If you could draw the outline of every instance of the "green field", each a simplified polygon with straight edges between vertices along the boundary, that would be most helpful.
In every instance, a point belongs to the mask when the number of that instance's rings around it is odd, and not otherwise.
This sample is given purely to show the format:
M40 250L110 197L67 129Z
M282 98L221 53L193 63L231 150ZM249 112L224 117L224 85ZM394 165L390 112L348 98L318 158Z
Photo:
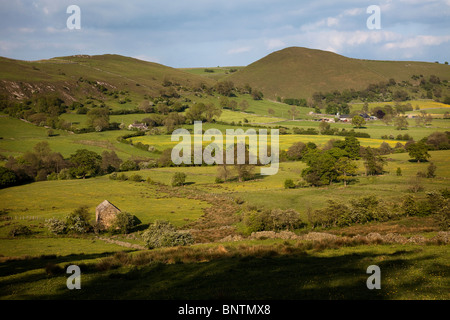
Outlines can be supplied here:
M417 62L410 63L351 59L327 52L302 48L289 48L272 54L246 67L221 67L177 69L116 55L62 57L30 62L0 58L1 99L0 128L0 165L11 164L10 156L19 161L33 161L32 154L21 158L42 140L67 160L81 148L96 152L114 151L122 161L134 160L143 169L110 173L107 163L99 173L74 173L69 180L50 180L26 183L0 189L0 300L33 299L184 299L263 299L267 300L320 299L448 300L450 284L446 192L450 185L450 150L432 150L428 161L414 162L408 153L398 150L384 156L386 163L383 174L367 176L364 159L357 159L354 180L345 185L339 178L317 188L304 182L302 172L308 165L302 161L282 161L275 175L260 175L260 167L255 167L250 177L241 181L237 167L228 166L225 179L222 166L163 166L164 151L175 146L166 122L170 110L183 110L199 103L222 105L226 97L228 104L218 116L201 125L204 131L215 127L225 136L227 129L280 129L279 148L283 153L297 142L313 142L320 148L330 146L330 140L345 140L344 136L294 134L296 128L318 130L322 115L310 113L318 108L296 107L298 114L292 119L291 106L277 101L287 98L305 98L311 106L313 92L351 89L362 90L370 84L396 78L395 91L405 87L412 99L400 103L410 103L414 109L406 114L414 115L424 111L433 115L431 124L421 127L410 117L407 130L399 130L378 120L368 122L360 129L349 123L331 123L331 128L369 134L371 138L357 138L362 147L379 148L385 141L392 147L408 141L382 138L407 134L416 142L436 132L450 132L450 121L444 117L450 105L420 97L428 94L414 75L437 75L443 81L433 88L441 91L443 102L448 90L449 68L445 65ZM49 218L62 220L81 207L87 207L90 225L95 225L95 208L106 199L123 211L135 216L140 221L126 233L116 230L53 234L46 224ZM348 224L316 225L314 219L331 199L351 208L353 201L374 195L390 211L388 220L359 220ZM81 133L77 129L102 130L88 124L88 115L76 113L80 106L71 102L80 102L92 109L103 104L112 111L153 112L109 116L109 122L127 125L153 116L160 117L157 129L124 141L120 138L133 132L126 129ZM194 243L166 248L146 249L145 231L157 220L166 220L174 226L176 241L188 232ZM46 104L30 100L21 105L18 96L33 97L27 88L64 97L64 110L40 111ZM33 125L19 117L48 116L52 113L72 125L68 131ZM65 268L71 264L80 265L82 273L82 290L67 290ZM367 270L369 265L379 265L382 271L382 290L367 290ZM234 81L235 88L227 94L220 93L215 84L226 80ZM240 89L247 85L264 92L264 98L258 101ZM397 103L388 95L377 102L369 102L369 109ZM351 112L358 112L363 106L364 98L350 101ZM172 186L173 178L182 172L187 176L182 186ZM293 224L270 228L289 215L295 216ZM156 110L136 110L144 100L152 102ZM189 118L176 122L193 133L194 126ZM36 164L37 176L35 180L45 180L48 173ZM432 163L436 166L435 177L417 177L426 173ZM439 208L428 200L433 195L443 203ZM414 202L417 211L407 211L408 199ZM296 188L285 189L285 181L292 179ZM35 161L51 166L39 153ZM176 103L182 104L183 109L169 109ZM262 222L256 213L264 213L267 217ZM8 178L8 170L1 173Z

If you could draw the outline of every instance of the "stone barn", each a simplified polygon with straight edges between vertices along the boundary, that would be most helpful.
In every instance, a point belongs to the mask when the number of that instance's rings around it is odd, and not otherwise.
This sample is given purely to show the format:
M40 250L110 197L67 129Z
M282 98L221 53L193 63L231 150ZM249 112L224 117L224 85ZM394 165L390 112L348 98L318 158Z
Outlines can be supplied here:
M106 229L110 227L116 218L116 215L122 211L105 199L103 202L96 207L96 222L98 226L102 229Z

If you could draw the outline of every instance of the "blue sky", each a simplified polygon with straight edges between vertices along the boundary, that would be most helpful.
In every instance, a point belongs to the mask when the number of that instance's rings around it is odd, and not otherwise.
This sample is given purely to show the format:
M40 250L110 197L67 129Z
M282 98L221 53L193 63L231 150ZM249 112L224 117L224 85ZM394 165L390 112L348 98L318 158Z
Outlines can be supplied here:
M308 1L280 0L276 1L262 0L120 0L0 0L0 56L26 60L35 60L75 54L97 54L114 53L155 62L174 67L245 66L274 51L292 46L305 47L330 51L352 58L384 60L450 61L450 0L350 0L338 1L324 0ZM65 24L70 15L65 11L69 5L78 5L81 10L81 30L69 30ZM381 30L371 30L367 28L366 22L370 15L366 11L371 4L380 6Z

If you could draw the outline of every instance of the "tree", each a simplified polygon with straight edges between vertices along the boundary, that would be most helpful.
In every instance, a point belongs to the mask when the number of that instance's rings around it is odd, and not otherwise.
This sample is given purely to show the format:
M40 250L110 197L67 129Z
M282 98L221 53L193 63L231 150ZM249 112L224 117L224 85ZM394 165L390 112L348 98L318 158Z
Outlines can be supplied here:
M73 172L75 175L84 179L88 176L93 176L97 175L100 171L102 162L102 157L96 153L92 151L85 149L78 149L75 154L72 154L69 159L70 163L71 163Z
M204 110L205 116L207 122L211 122L215 116L220 117L220 116L222 113L222 109L218 107L211 103L210 103L206 105Z
M114 151L109 152L105 150L106 151L103 151L101 156L102 158L101 168L104 172L109 173L116 171L118 171L122 162L122 161L117 155Z
M268 112L269 115L273 116L275 114L275 110L271 109L273 108L268 108L267 112Z
M197 121L203 121L204 119L204 113L206 109L206 105L203 103L197 103L193 105L186 111L186 118L192 121L192 122Z
M216 84L216 91L220 94L229 97L234 96L234 92L233 94L234 88L234 83L230 81L221 81Z
M392 121L392 116L391 114L387 114L381 119L388 127Z
M346 186L348 181L353 180L353 175L354 177L357 173L357 166L355 162L350 159L346 157L342 157L337 160L335 164L335 168L338 174L338 179L344 181L344 186Z
M185 183L186 178L186 174L183 172L177 172L173 175L171 183L172 186L183 186Z
M357 115L352 118L352 125L355 127L359 128L363 127L366 123L365 119L362 117L358 115Z
M87 114L87 122L88 126L95 128L96 131L101 131L109 127L109 110L106 108L95 108L90 110Z
M221 108L224 108L229 107L229 99L227 97L223 96L221 98L220 96L219 104Z
M289 160L301 160L306 151L307 151L307 147L305 143L301 142L295 142L287 151L287 156Z
M338 151L334 148L324 152L317 151L315 152L309 152L302 160L309 166L302 170L301 176L309 183L314 186L319 186L323 185L330 184L338 177L338 174L335 167L335 163L337 159L332 153Z
M400 130L407 129L408 125L409 125L407 120L406 117L400 116L398 116L394 118L394 124L397 130Z
M290 109L289 111L288 109L288 113L292 118L292 120L294 120L296 119L294 118L298 116L300 112L299 111L295 105L292 105Z
M442 132L434 132L428 136L425 143L434 149L439 150L447 149L450 148L450 141L449 137L446 133Z
M383 168L386 163L384 159L381 156L377 155L371 147L368 147L364 149L363 155L364 163L366 170L366 176L369 175L375 175L382 174L383 172Z
M359 159L360 155L360 143L358 139L356 137L352 136L348 136L347 138L346 136L344 141L340 140L334 141L332 144L333 147L339 148L343 150L348 154L345 155L351 159Z
M248 109L249 105L249 104L246 100L242 100L239 104L240 110L244 112Z
M390 154L392 152L392 148L387 142L383 142L378 149L378 152L379 150L380 154L385 155Z
M263 93L260 91L256 90L252 90L252 93L251 93L253 100L262 100L263 96Z
M437 168L435 164L432 161L427 168L427 172L426 177L429 178L434 178L436 177L436 173L435 173Z
M11 186L17 183L17 177L14 171L4 167L0 167L0 188L3 188Z
M327 131L330 130L331 126L328 122L324 121L321 121L319 125L319 130L321 134L325 134L323 133Z
M419 163L421 161L425 161L432 156L428 153L428 148L426 144L420 141L418 142L409 144L406 148L408 152L410 157L415 160Z

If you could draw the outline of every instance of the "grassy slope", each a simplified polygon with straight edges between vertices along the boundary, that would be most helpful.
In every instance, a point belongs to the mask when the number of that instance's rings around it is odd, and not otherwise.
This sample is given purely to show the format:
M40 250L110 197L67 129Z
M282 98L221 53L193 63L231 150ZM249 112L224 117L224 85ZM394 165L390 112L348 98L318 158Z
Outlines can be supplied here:
M43 269L49 262L63 265L82 262L91 263L116 251L129 249L101 242L92 238L50 238L43 224L44 219L51 217L62 218L80 205L87 204L92 214L95 206L106 198L125 211L135 214L146 224L160 218L167 219L179 226L200 218L208 204L199 200L175 197L157 191L156 187L143 183L112 181L106 176L92 179L63 181L46 181L0 190L0 210L6 210L13 220L0 221L0 254L7 257L28 255L57 254L58 257L2 261L0 273L0 299L35 298L126 298L161 299L188 298L310 299L319 298L448 299L448 273L444 267L449 258L446 246L381 245L344 248L300 253L287 247L286 242L256 242L249 244L268 247L266 255L258 255L259 249L249 249L250 257L241 256L246 250L244 243L225 244L226 250L239 252L235 257L177 263L177 255L164 250L159 251L166 261L162 264L154 263L136 268L123 267L105 272L83 272L83 292L68 291L65 285L66 275L48 277ZM218 185L214 183L217 167L166 168L138 171L144 178L150 177L155 181L168 184L174 172L185 172L192 188L244 199L246 204L262 205L267 207L294 208L306 219L305 209L323 207L330 198L346 200L371 193L395 201L405 195L408 182L419 171L425 171L427 163L411 163L407 154L394 154L387 168L388 174L378 177L360 177L360 182L344 188L338 184L329 187L288 190L283 189L283 180L290 178L296 180L305 164L299 162L283 163L277 175L243 183L233 182ZM153 83L161 83L168 73L154 69L155 79L149 78L143 70L150 66L146 63L141 64L118 56L98 57L68 57L33 63L19 62L19 73L11 73L9 80L16 81L25 77L34 81L55 81L60 85L68 78L99 77L133 91L133 100L140 98ZM148 157L150 153L116 142L115 138L125 132L119 131L73 135L55 130L60 136L48 138L45 128L36 127L16 119L0 117L0 153L4 155L18 155L29 150L39 141L48 140L52 149L67 157L77 149L86 148L100 153L105 149L114 150L124 159L134 156ZM254 102L247 96L238 96L235 100L250 99L249 114L224 112L221 120L232 121L246 117L252 122L269 119L258 115L267 115L267 107L275 108L277 118L290 107L265 100ZM426 191L439 190L448 186L449 173L448 164L449 151L431 152L433 161L437 166L438 179L424 179L425 190L418 196L424 196ZM383 275L383 291L370 291L365 287L366 269L369 264L381 264ZM379 146L381 134L401 133L383 125L369 125L363 132L369 132L375 139L360 139L363 145ZM281 148L286 149L296 141L313 141L321 145L329 140L330 136L309 136L287 135L280 136ZM36 233L30 238L6 239L7 231L17 224L28 224ZM418 139L436 130L448 130L447 122L434 120L432 129L414 128L404 132ZM169 136L146 136L135 140L155 145L162 149L171 144ZM202 252L224 251L219 244L193 246ZM307 121L295 122L282 123L288 127L317 127L318 123ZM398 166L402 168L403 176L398 178L394 172ZM84 118L69 114L70 119L82 122ZM125 123L141 115L126 116ZM350 124L336 124L331 126L350 128ZM112 73L98 70L107 66ZM226 126L210 125L223 131ZM136 69L124 67L131 62ZM272 252L285 252L280 257ZM134 78L124 79L132 74ZM368 62L369 69L374 66Z
M275 100L277 96L284 98L295 98L308 97L318 91L325 92L352 88L356 90L365 89L368 85L393 78L397 81L410 80L411 75L424 75L427 79L432 73L442 79L450 79L450 67L446 65L422 62L376 61L352 59L329 52L295 47L291 47L273 53L251 64L242 70L227 77L231 81L238 85L250 84L254 87L262 90L266 98Z
M207 83L215 83L209 79L155 63L143 61L118 55L107 55L93 56L69 56L31 62L0 58L0 79L5 80L0 89L11 92L16 91L31 95L29 86L33 86L43 92L48 92L50 87L69 102L73 100L83 99L88 95L94 95L95 91L86 84L80 84L76 81L81 77L88 80L94 80L104 84L109 90L128 90L133 99L142 98L145 94L157 96L163 87L162 82L167 79L183 86L193 86L202 82ZM137 100L136 105L142 100Z

